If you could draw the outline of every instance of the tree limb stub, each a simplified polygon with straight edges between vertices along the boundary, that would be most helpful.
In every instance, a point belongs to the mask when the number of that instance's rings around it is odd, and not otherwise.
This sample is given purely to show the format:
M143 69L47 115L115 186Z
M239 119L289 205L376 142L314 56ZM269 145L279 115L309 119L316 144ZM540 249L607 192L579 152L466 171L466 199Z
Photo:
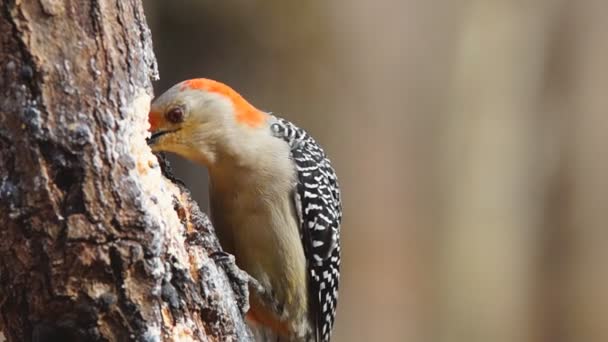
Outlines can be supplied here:
M245 340L249 335L237 303L244 303L234 293L228 280L208 255L220 248L209 221L198 208L185 188L163 178L158 161L146 145L147 117L151 95L150 78L158 77L150 37L140 0L65 0L14 1L0 0L0 341L78 341Z

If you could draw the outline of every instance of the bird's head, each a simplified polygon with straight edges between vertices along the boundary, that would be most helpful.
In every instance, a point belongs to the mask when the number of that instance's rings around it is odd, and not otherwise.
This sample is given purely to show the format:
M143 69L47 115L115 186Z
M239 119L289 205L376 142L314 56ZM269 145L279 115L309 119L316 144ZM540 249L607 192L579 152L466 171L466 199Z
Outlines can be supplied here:
M217 159L231 150L231 146L239 143L239 138L262 127L266 124L268 115L254 107L229 86L213 80L200 78L184 81L175 85L153 101L149 115L150 130L152 135L148 142L153 152L165 151L175 153L190 160L199 162L209 167L213 166Z

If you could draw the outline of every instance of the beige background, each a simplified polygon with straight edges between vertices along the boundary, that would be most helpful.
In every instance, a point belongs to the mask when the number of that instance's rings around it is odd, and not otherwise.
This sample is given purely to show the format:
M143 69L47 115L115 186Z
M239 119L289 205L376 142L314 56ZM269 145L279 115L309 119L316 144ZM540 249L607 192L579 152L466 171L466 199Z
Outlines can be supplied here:
M324 145L338 171L344 195L342 286L334 341L436 341L440 342L535 341L608 341L608 199L608 158L605 151L608 133L608 1L493 0L449 1L401 0L263 1L259 0L187 1L147 0L146 5L162 79L155 85L157 94L183 78L211 77L232 85L257 107L285 116L312 133ZM193 190L200 204L206 203L206 178L203 168L176 160L177 172Z

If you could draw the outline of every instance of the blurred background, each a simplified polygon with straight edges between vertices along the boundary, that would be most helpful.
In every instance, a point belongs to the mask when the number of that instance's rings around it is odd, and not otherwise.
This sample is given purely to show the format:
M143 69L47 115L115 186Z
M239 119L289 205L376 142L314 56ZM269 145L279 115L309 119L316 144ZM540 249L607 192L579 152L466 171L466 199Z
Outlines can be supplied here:
M464 1L386 0L281 1L227 0L145 0L147 18L152 31L161 80L154 85L157 94L184 78L209 77L230 84L259 108L279 114L306 128L326 148L340 177L344 199L342 283L334 341L494 342L559 341L569 342L608 341L608 160L604 148L608 139L608 2L599 0L478 0ZM176 173L187 183L204 209L207 203L206 176L203 168L173 158Z

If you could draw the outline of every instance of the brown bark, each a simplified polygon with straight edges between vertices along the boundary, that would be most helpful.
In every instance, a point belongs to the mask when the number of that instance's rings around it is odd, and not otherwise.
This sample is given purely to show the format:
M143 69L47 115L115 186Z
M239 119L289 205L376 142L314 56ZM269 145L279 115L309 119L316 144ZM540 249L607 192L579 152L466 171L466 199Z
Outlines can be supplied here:
M149 32L139 0L12 0L0 0L0 341L86 341L90 340L137 341L230 339L245 340L248 334L236 301L243 298L234 294L227 279L207 254L220 249L208 220L191 199L187 190L163 178L159 164L146 145L147 114L151 93L150 77L157 77Z

